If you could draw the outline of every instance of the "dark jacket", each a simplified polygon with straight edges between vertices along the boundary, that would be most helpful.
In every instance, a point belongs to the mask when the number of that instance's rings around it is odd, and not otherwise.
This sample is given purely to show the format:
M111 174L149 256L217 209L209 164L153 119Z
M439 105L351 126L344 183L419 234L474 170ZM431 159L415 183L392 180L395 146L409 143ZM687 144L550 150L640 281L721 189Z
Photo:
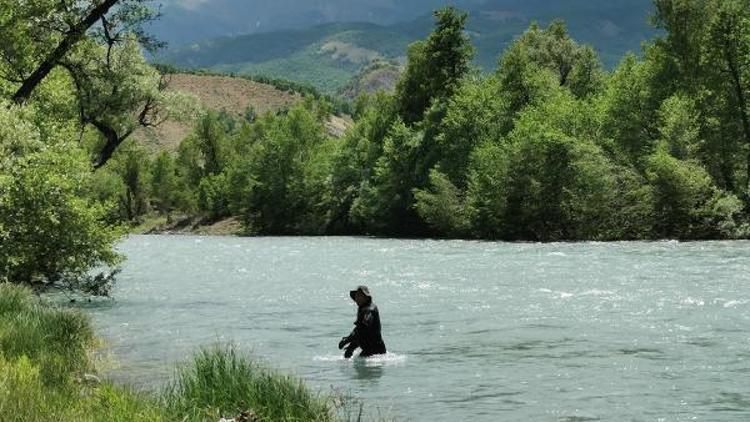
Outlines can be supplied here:
M367 305L358 308L357 319L354 324L355 328L346 339L348 343L346 356L350 357L354 350L358 347L362 349L360 356L364 357L386 353L386 347L381 335L381 326L378 308L372 301Z

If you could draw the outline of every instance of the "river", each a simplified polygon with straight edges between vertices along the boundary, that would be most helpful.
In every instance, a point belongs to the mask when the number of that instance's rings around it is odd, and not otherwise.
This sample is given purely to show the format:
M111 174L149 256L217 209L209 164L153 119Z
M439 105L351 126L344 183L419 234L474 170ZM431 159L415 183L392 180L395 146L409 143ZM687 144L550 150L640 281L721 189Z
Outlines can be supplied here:
M350 238L268 238L133 236L119 246L128 258L115 290L115 299L89 308L99 331L119 363L110 376L143 387L155 387L169 378L175 364L203 345L229 341L259 356L273 366L303 377L324 393L333 389L359 397L375 412L401 420L426 421L750 421L750 242L676 242L517 244L484 242ZM356 312L347 292L359 284L368 285L380 309L384 337L390 353L382 359L345 361L336 347L339 338L350 331Z

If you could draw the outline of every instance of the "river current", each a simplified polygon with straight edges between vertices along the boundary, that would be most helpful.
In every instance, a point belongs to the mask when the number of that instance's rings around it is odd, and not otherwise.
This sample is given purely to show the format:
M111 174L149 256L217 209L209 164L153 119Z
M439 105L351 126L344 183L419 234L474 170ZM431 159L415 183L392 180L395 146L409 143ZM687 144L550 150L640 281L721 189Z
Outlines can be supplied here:
M127 258L112 300L88 308L118 365L108 376L146 388L156 388L170 377L176 364L204 345L229 342L260 357L274 367L299 375L322 392L339 391L362 399L371 412L403 421L750 421L750 242L675 242L520 244L482 242L353 238L253 238L161 236L132 236L119 246ZM351 330L356 310L347 293L360 284L368 285L380 309L384 337L390 353L382 358L343 360L335 345Z

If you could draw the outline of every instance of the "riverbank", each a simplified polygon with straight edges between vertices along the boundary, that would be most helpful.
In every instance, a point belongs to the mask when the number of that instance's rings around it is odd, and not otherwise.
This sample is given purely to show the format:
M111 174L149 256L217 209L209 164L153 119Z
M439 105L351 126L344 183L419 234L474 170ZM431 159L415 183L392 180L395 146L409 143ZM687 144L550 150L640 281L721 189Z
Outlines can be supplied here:
M136 226L131 227L130 232L133 234L162 234L220 236L238 236L246 234L242 224L238 218L234 217L227 218L216 221L208 221L204 219L183 216L171 219L169 222L165 216L149 216Z
M217 421L223 418L240 421L339 421L343 402L340 398L320 394L307 387L302 380L274 371L230 346L206 348L197 353L190 361L179 366L171 382L161 392L143 393L126 386L100 381L93 353L102 343L95 335L89 316L80 311L60 308L43 302L28 289L8 284L0 284L0 420L9 422L34 421L90 421L115 420L164 421Z

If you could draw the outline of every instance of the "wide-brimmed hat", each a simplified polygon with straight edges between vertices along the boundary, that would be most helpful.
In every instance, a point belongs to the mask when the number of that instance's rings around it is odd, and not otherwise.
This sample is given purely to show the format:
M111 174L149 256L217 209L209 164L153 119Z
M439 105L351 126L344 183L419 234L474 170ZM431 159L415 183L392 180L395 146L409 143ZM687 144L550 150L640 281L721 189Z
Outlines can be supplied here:
M357 287L357 289L350 291L350 295L349 293L351 299L354 300L355 295L358 291L365 295L366 296L371 298L371 295L367 286L361 285Z

